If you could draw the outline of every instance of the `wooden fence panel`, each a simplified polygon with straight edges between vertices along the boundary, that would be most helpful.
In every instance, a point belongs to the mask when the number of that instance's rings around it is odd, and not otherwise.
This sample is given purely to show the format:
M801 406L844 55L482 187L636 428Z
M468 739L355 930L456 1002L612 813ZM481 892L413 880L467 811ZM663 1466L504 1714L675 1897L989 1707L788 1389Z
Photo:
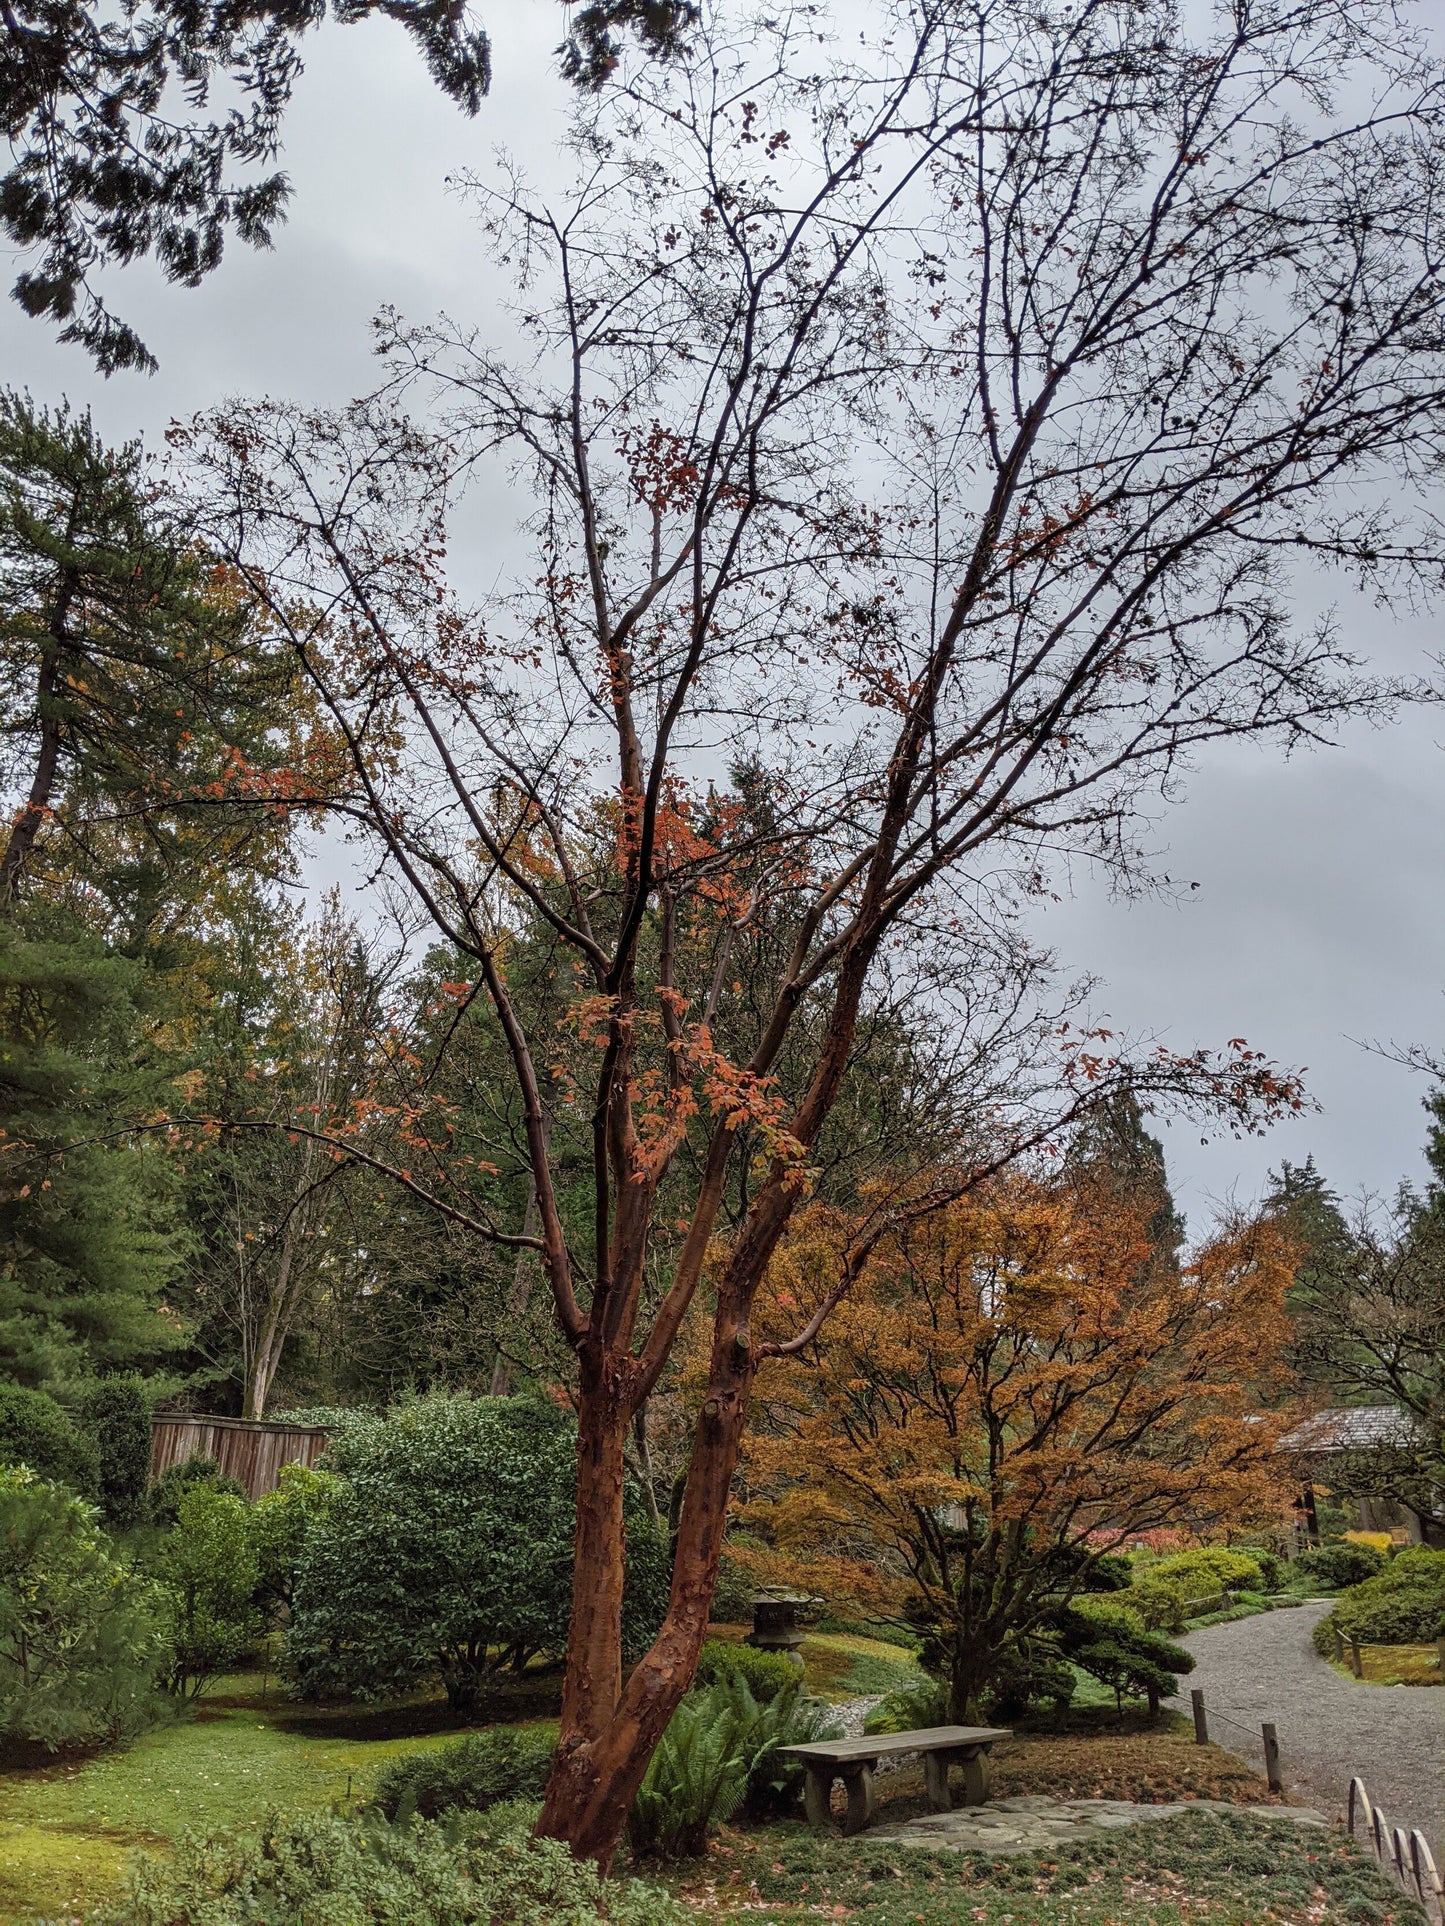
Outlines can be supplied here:
M292 1462L312 1466L325 1450L330 1435L325 1429L196 1414L158 1414L152 1421L151 1478L194 1457L214 1458L224 1473L239 1482L252 1501L277 1488L281 1467Z

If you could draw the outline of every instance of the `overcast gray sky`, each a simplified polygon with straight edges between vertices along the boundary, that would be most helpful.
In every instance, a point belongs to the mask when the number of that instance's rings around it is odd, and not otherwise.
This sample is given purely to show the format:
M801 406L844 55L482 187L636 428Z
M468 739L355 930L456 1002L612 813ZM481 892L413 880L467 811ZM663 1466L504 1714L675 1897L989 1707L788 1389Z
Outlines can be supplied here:
M1180 1204L1199 1221L1212 1197L1255 1195L1270 1166L1311 1153L1338 1189L1390 1192L1401 1175L1421 1174L1421 1082L1358 1047L1357 1038L1445 1044L1445 712L1418 711L1386 730L1353 729L1340 747L1282 763L1276 753L1237 747L1211 757L1157 824L1155 843L1182 897L1115 904L1089 875L1075 877L1072 895L1040 916L1040 931L1070 967L1104 979L1100 1003L1122 1028L1153 1030L1178 1047L1239 1037L1308 1072L1321 1112L1279 1128L1263 1141L1201 1143L1187 1128L1164 1133ZM269 394L329 405L372 385L367 320L384 301L419 319L444 306L461 318L484 319L492 301L489 276L467 212L444 185L449 172L483 165L500 142L544 176L566 100L549 67L562 10L546 0L509 0L485 9L495 37L495 92L470 123L433 89L400 30L380 21L316 36L289 121L285 163L296 186L292 217L269 255L238 248L201 290L167 289L144 267L114 283L115 303L159 355L161 374L98 380L79 351L62 349L7 301L0 303L0 370L39 399L88 401L105 436L159 439L167 423L233 394ZM1341 605L1342 625L1363 644L1419 659L1439 651L1440 620L1426 615L1402 630L1373 608ZM505 504L482 498L472 514L506 514Z

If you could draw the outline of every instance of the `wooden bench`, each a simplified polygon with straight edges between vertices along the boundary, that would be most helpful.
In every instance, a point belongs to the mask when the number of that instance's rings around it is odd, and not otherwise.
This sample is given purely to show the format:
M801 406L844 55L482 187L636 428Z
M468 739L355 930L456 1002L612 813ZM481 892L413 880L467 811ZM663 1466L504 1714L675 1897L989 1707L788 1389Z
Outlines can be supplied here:
M827 1828L831 1823L831 1791L835 1778L843 1778L847 1793L847 1809L842 1831L851 1836L871 1824L876 1808L874 1773L880 1759L915 1752L923 1754L928 1801L935 1811L951 1810L953 1802L948 1779L949 1767L956 1762L962 1766L964 1803L969 1806L983 1805L990 1796L992 1779L989 1755L994 1742L1013 1736L1009 1729L950 1726L783 1747L778 1755L798 1760L806 1768L805 1809L811 1825Z

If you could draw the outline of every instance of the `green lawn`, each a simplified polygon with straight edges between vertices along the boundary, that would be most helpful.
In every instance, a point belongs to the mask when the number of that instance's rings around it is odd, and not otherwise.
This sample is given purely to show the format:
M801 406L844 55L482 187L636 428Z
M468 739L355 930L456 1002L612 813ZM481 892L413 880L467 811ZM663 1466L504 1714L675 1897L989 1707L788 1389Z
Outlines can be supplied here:
M55 1919L97 1903L118 1889L127 1859L134 1848L162 1846L186 1828L202 1830L243 1824L268 1806L320 1807L364 1796L381 1765L392 1757L439 1743L440 1731L399 1738L320 1736L288 1724L288 1707L274 1695L261 1703L201 1705L197 1716L152 1731L128 1749L111 1751L85 1763L0 1774L0 1921ZM221 1682L228 1700L258 1680Z

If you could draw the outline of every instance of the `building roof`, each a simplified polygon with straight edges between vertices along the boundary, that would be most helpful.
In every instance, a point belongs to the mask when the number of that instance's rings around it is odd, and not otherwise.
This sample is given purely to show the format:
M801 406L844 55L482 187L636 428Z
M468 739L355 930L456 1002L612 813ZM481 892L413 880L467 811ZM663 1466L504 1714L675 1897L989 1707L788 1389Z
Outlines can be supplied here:
M1417 1440L1418 1428L1412 1415L1393 1404L1329 1409L1316 1414L1279 1441L1279 1449L1307 1453L1329 1453L1386 1446L1407 1446Z

